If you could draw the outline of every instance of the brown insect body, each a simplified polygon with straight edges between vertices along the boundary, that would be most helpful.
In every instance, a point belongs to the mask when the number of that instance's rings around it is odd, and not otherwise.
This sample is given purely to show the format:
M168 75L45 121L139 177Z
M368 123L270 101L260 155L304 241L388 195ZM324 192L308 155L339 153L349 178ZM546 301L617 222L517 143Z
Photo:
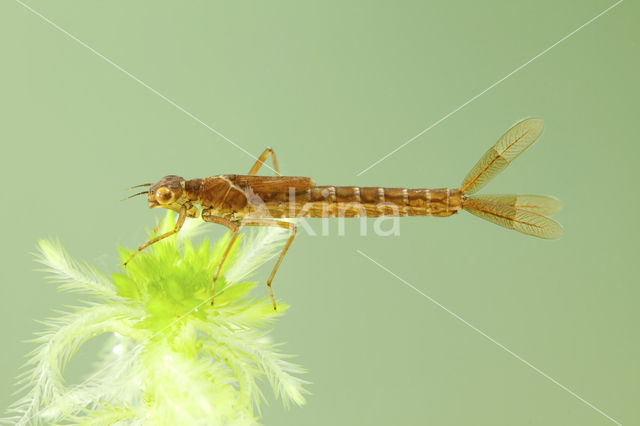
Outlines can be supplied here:
M187 217L201 217L205 221L220 224L229 228L233 235L219 263L213 278L215 296L215 282L241 226L270 226L289 229L290 236L267 281L274 308L275 302L271 288L271 282L296 233L296 224L281 219L289 218L373 217L388 216L449 216L463 210L503 227L540 238L551 239L560 237L563 228L547 216L560 210L560 203L554 198L536 195L474 195L534 142L542 132L543 122L538 119L527 119L513 126L485 153L467 175L458 189L419 189L343 186L318 186L309 177L280 176L276 156L268 147L257 160L247 175L228 174L199 179L186 180L179 176L167 175L155 184L143 184L151 188L136 195L147 193L149 208L164 207L180 213L174 230L158 236L139 247L127 262L137 253L150 245L179 231ZM271 156L277 176L255 176L269 155Z
M187 217L198 217L197 204L208 214L234 221L250 218L311 218L405 216L450 216L462 209L462 192L458 189L420 189L342 186L316 186L312 179L305 177L234 175L222 175L200 179L186 180L179 176L168 175L151 187L148 195L150 208L163 207L178 211L184 205L188 206ZM156 199L158 190L167 187L175 199L169 203L163 203Z

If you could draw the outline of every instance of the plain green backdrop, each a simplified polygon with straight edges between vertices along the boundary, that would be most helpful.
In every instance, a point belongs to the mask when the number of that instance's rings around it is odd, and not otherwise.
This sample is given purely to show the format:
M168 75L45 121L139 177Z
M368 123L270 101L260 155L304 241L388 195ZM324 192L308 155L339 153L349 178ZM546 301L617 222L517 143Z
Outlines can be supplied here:
M73 255L97 265L105 273L119 271L115 245L137 246L162 213L148 210L142 199L119 203L123 188L171 174L194 177L247 172L254 160L184 112L190 113L254 155L272 145L285 174L311 176L320 184L431 187L456 186L479 157L508 127L526 116L544 117L546 128L541 140L482 191L555 194L565 205L558 217L566 232L560 241L545 241L510 232L465 213L449 218L409 218L402 221L400 237L360 236L358 221L346 223L345 236L298 236L273 285L277 296L293 306L273 333L308 371L311 393L306 406L286 411L276 400L263 410L265 425L522 425L615 425L595 407L622 424L640 424L638 213L640 7L630 0L624 2L509 77L361 176L357 173L466 102L610 6L614 1L493 1L317 2L27 1L40 17L15 0L0 3L0 130L2 191L0 409L14 400L12 383L41 319L77 298L56 292L37 269L31 254L39 237L58 237ZM358 249L472 325L477 331L357 253ZM70 372L81 371L92 359L79 355ZM52 26L45 18L63 28L95 52ZM221 235L219 227L211 226L211 236Z

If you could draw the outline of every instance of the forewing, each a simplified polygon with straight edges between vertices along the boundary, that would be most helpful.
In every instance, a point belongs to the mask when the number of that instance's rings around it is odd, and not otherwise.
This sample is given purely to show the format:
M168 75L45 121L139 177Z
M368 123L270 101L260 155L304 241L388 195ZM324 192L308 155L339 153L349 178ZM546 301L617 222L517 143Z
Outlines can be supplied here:
M520 232L524 234L546 239L555 239L560 237L563 232L561 225L551 219L539 214L524 209L472 197L464 201L464 209L470 213L503 227Z
M553 197L538 195L532 195L510 194L488 195L474 195L471 199L491 202L509 206L546 216L551 215L561 210L561 204L559 200Z
M543 129L543 120L533 118L521 121L506 132L481 158L471 170L462 182L461 189L464 194L473 194L485 185L501 171L509 165L513 160L530 146L540 135Z

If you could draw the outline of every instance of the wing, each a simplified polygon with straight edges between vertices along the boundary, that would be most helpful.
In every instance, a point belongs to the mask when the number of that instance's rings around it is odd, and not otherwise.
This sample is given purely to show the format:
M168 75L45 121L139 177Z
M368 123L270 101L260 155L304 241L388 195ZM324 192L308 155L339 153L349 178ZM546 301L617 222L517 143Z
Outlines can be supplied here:
M471 170L465 178L461 186L461 191L465 194L473 194L485 185L501 171L505 168L519 155L523 152L539 137L542 132L543 126L543 121L539 119L527 119L520 122L507 131L481 158Z
M499 195L475 195L469 199L491 202L517 208L546 216L551 215L561 210L561 204L559 200L553 197L537 195L502 194L501 194Z
M463 208L472 214L508 229L514 230L529 235L546 239L555 239L560 237L563 232L561 225L549 218L525 209L471 197L464 201Z
M315 185L315 182L311 179L307 177L285 176L264 176L242 175L237 175L235 178L236 185L243 188L250 188L257 193L281 192L288 193L290 188L294 188L296 192L303 192Z

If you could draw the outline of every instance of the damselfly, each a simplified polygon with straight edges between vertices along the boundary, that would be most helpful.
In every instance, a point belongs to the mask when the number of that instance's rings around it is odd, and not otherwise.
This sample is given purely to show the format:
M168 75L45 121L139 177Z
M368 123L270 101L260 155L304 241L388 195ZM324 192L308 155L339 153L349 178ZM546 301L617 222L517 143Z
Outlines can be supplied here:
M266 283L275 310L276 306L271 285L273 278L296 234L296 224L284 218L374 217L387 216L450 216L462 210L509 229L540 238L553 239L562 236L562 227L547 217L560 209L560 203L554 198L537 195L473 195L506 167L538 138L544 126L541 119L526 119L512 127L487 151L466 176L459 188L423 189L345 186L319 186L309 177L280 176L277 160L272 148L266 148L246 176L231 174L189 180L173 175L166 176L156 183L136 186L150 186L149 190L134 195L147 194L149 208L163 207L178 212L178 218L174 229L152 239L139 247L124 264L145 248L178 232L187 218L201 217L204 221L223 225L230 229L232 236L213 275L212 304L216 280L242 225L279 227L289 230L290 235ZM269 156L271 156L276 176L255 176Z

